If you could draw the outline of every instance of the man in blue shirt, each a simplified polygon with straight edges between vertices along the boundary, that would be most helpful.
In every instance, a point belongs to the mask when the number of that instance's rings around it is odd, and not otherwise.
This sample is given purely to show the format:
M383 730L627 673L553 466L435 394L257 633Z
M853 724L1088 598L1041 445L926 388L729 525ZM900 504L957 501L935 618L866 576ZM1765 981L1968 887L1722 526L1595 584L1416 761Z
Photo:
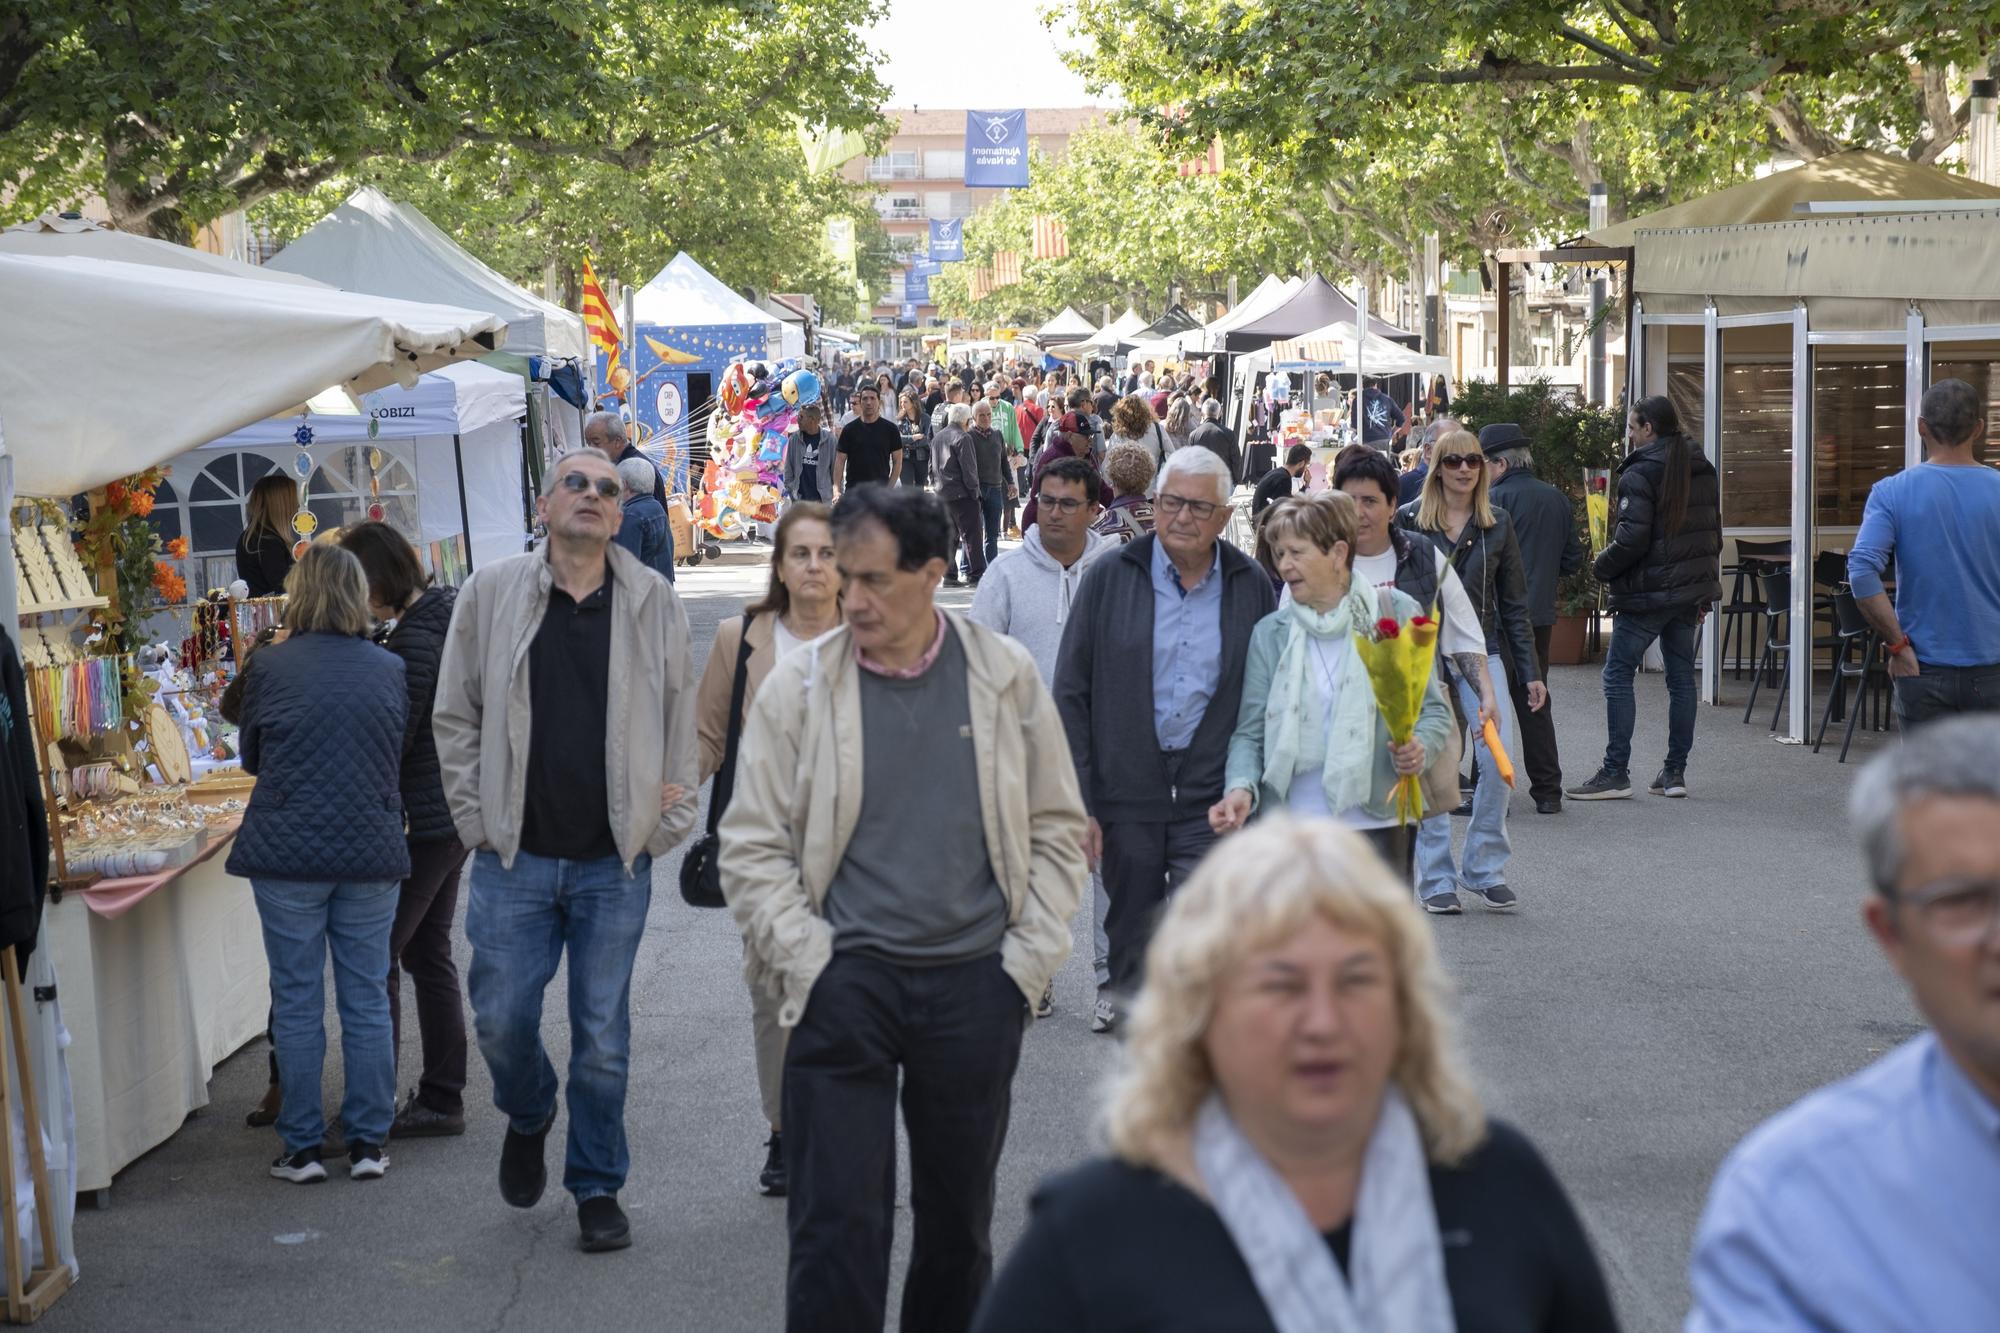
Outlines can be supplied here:
M1686 1333L1793 1329L1837 1333L1901 1329L1940 1333L1988 1333L2000 1325L2000 1267L1993 1250L2000 1228L2000 718L1968 717L1938 722L1872 762L1858 779L1849 805L1875 888L1863 911L1867 925L1932 1028L1857 1074L1811 1095L1753 1132L1722 1164L1697 1233L1691 1269L1694 1302Z
M1871 490L1848 566L1848 578L1860 611L1885 644L1898 719L1904 729L1944 715L2000 709L2000 475L1974 455L1986 432L1985 405L1977 391L1963 380L1944 379L1929 387L1922 399L1918 430L1926 445L1926 463L1880 481ZM1893 558L1896 587L1893 606L1884 579Z

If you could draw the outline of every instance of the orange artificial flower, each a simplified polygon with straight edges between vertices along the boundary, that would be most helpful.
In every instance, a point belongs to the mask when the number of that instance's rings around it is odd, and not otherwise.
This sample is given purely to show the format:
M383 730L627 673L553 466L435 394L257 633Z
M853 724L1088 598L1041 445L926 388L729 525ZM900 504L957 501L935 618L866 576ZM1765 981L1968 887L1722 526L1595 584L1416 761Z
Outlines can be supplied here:
M155 497L153 491L141 489L133 492L131 498L131 511L134 516L144 518L150 515L154 506Z
M114 511L122 509L127 497L127 489L121 482L109 482L105 487L105 499L106 507Z
M167 544L166 549L168 554L176 560L188 558L190 548L187 538L183 536L175 538Z
M156 562L153 579L154 588L164 600L170 603L177 603L184 600L187 591L185 579L165 562Z

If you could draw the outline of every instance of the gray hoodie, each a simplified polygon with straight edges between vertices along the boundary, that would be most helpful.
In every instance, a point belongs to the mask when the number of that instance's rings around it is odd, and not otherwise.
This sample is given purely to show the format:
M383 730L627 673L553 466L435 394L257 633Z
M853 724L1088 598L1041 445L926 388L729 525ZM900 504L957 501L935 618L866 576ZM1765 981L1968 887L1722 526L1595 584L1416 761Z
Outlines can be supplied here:
M1020 547L999 554L980 582L969 613L974 621L1016 640L1030 652L1045 685L1052 683L1059 648L1073 596L1086 569L1098 559L1121 548L1119 540L1086 530L1086 546L1076 562L1066 569L1043 547L1039 524L1029 528Z

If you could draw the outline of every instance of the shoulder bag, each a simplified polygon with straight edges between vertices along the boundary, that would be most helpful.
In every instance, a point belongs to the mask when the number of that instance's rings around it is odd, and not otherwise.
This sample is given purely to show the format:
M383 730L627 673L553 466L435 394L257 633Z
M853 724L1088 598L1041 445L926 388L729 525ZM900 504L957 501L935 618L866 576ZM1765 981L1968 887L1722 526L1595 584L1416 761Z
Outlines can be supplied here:
M731 797L741 732L741 716L747 685L748 663L751 652L748 635L753 618L745 615L737 654L730 700L723 762L712 786L705 834L685 852L678 874L681 897L690 906L700 908L721 908L727 905L719 883L719 825Z

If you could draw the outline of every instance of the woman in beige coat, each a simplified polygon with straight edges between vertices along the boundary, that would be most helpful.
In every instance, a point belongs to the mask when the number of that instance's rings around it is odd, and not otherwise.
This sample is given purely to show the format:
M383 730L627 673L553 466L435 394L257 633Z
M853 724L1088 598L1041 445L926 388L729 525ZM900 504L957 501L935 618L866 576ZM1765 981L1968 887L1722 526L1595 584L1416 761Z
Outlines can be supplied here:
M729 724L729 706L739 650L748 642L743 712L745 717L761 683L780 659L841 623L840 580L836 572L828 508L815 502L793 504L779 520L773 542L770 585L765 597L740 616L719 623L695 701L702 781L706 781L722 767ZM770 1131L765 1162L758 1186L765 1195L781 1196L786 1193L780 1110L786 1035L778 1020L778 998L751 980L753 1026L761 1100Z

